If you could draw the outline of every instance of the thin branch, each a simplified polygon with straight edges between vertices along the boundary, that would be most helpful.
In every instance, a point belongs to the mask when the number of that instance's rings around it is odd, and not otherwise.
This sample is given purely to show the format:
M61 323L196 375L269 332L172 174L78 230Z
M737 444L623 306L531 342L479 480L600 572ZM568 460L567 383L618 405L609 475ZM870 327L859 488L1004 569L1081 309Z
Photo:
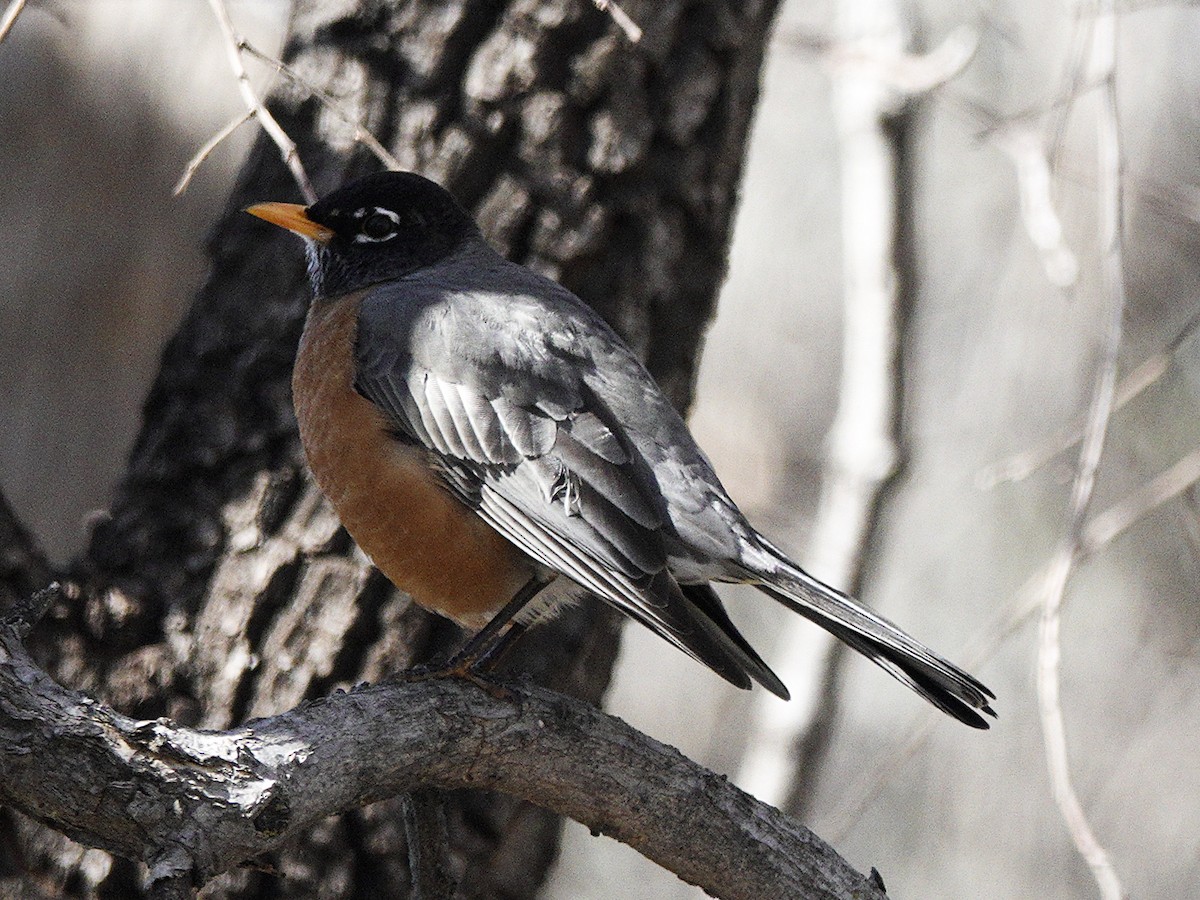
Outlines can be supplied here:
M326 91L307 80L284 62L263 52L242 38L238 47L251 56L272 67L276 72L302 88L319 101L336 116L355 129L354 138L376 156L385 167L391 170L399 170L404 168L401 164L356 117L345 111L343 104Z
M208 0L219 23L225 43L229 63L238 83L239 90L247 109L253 112L263 129L272 139L279 149L284 162L291 172L307 202L316 202L317 196L300 159L295 144L278 123L254 91L242 60L240 47L245 43L235 30L224 0Z
M8 35L18 17L26 4L26 0L12 0L0 20L0 42L2 42Z
M1194 450L1127 497L1090 520L1081 537L1079 552L1082 558L1088 556L1117 537L1138 521L1168 501L1180 496L1187 496L1186 492L1200 481L1200 450Z
M1092 23L1090 64L1093 70L1104 75L1097 121L1097 139L1102 290L1109 310L1101 366L1096 380L1072 489L1067 530L1051 563L1043 589L1037 679L1039 710L1048 768L1057 805L1078 851L1089 865L1105 900L1120 900L1123 894L1120 880L1104 847L1094 834L1072 782L1060 696L1061 647L1060 642L1061 606L1071 570L1082 543L1083 532L1109 423L1114 407L1116 377L1125 306L1123 259L1122 156L1116 88L1117 17L1110 1Z
M359 120L345 110L343 104L327 92L306 79L284 62L260 50L243 38L236 37L238 53L244 53L270 66L279 74L306 91L340 119L354 128L353 139L366 147L389 170L399 170L404 167ZM251 108L227 125L207 142L190 161L174 191L177 196L186 189L198 168L216 147L247 121L257 116L257 108Z
M608 12L616 24L624 33L631 43L639 43L643 35L643 31L637 24L621 7L615 0L593 0L594 5L602 12Z
M1028 236L1039 253L1047 279L1057 288L1070 288L1076 283L1079 267L1076 257L1064 240L1062 225L1054 205L1052 195L1053 179L1049 160L1037 132L1031 127L1018 125L995 132L995 137L999 145L1013 162L1016 169L1022 221Z
M978 47L978 34L968 26L959 26L951 31L934 49L922 54L909 53L882 32L832 41L823 48L826 62L834 72L844 68L851 70L856 77L871 77L893 95L893 102L928 93L957 77L973 59ZM802 45L804 38L800 36L796 43Z
M1030 476L1082 439L1086 419L1080 417L1042 443L989 465L976 474L975 483L980 489L989 490L1002 483L1020 481ZM1181 349L1200 327L1200 307L1188 319L1170 342L1160 351L1148 357L1120 381L1116 388L1114 411L1121 409L1160 379L1168 370Z
M1093 55L1094 31L1090 22L1079 17L1072 28L1067 62L1064 72L1062 89L1058 91L1050 107L1051 121L1047 130L1050 135L1048 154L1055 172L1061 171L1061 157L1066 141L1067 127L1077 99L1100 85L1093 80L1095 73L1088 68L1089 57Z
M882 893L807 829L667 747L581 701L532 686L510 686L494 693L462 679L431 679L363 687L231 730L218 732L179 727L166 720L136 721L55 682L32 661L11 628L0 628L0 800L83 843L151 864L151 878L202 885L217 874L277 847L330 815L421 787L497 790L528 800L618 839L717 897L740 898L807 896L883 899Z
M173 189L173 195L178 196L185 192L198 169L208 157L221 143L232 135L239 127L257 116L256 110L248 109L232 120L204 144L188 163L182 176Z
M1200 483L1200 448L1184 456L1168 469L1089 520L1082 533L1075 559L1077 565L1098 552L1152 512L1175 498L1191 503L1192 490ZM902 741L889 748L887 759L877 766L869 767L871 777L843 794L843 815L827 834L835 845L846 837L883 790L909 761L922 751L937 725L945 720L940 713L931 712L920 719ZM1050 573L1048 565L1028 579L991 623L978 631L979 637L959 655L966 669L977 670L990 661L1006 642L1016 635L1042 608L1040 589L1046 583Z
M842 189L843 279L843 352L838 407L828 435L820 503L806 560L810 570L825 580L856 592L884 486L896 474L900 452L898 435L900 296L905 274L898 269L897 150L894 127L886 127L914 94L930 91L960 73L974 54L978 38L969 28L956 29L926 55L906 53L909 36L894 3L844 3L839 12L839 39L824 52L832 74L832 103L838 131ZM801 789L815 783L812 773L825 747L835 710L842 645L820 637L821 692L815 708L798 703L785 704L763 693L756 702L752 730L755 735L736 778L757 796L799 814L804 805ZM812 654L788 654L778 666L785 684L808 680ZM807 623L794 619L778 642L785 648L812 641Z
M831 54L831 104L838 135L842 217L843 351L838 406L826 440L821 497L805 565L821 579L854 592L882 487L895 474L899 454L896 421L899 317L894 245L897 224L896 149L882 122L900 109L906 98L891 82L891 62L903 58L909 36L892 5L842 3L838 11L839 49ZM807 733L819 737L812 745L820 752L819 726L836 694L837 649L827 636L812 653L787 653L776 668L786 684L805 681L814 655L821 659L823 688L815 707L779 701L762 693L756 702L750 742L736 780L757 796L778 806L788 801L799 778L811 784L810 760L794 758L798 737ZM786 625L778 645L792 649L807 640L807 623L795 618Z
M1080 534L1074 560L1075 566L1098 552L1152 512L1175 498L1187 500L1190 490L1200 483L1200 448L1184 456L1169 468L1089 520ZM1050 577L1050 563L1027 580L1000 618L980 633L986 636L983 641L963 654L969 665L985 662L991 658L1003 643L1034 617L1042 608L1040 589Z

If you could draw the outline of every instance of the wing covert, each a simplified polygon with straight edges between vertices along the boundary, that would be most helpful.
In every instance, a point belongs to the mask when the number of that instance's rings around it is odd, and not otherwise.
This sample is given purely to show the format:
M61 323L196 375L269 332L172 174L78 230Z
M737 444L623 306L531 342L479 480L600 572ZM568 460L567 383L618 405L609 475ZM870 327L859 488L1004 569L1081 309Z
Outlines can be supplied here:
M417 363L392 334L381 328L364 311L360 316L356 389L382 411L388 426L399 438L427 448L447 487L527 553L614 601L621 595L628 604L640 593L633 585L648 581L667 567L660 517L654 502L638 481L638 471L620 438L591 410L572 384L557 392L555 401L530 407L514 400L530 388L520 383L520 371L506 370L504 378L487 379L486 373L457 372L459 381ZM495 500L485 504L485 497L502 498L508 514L497 513ZM576 396L575 409L563 409L561 399ZM630 582L622 587L609 570Z

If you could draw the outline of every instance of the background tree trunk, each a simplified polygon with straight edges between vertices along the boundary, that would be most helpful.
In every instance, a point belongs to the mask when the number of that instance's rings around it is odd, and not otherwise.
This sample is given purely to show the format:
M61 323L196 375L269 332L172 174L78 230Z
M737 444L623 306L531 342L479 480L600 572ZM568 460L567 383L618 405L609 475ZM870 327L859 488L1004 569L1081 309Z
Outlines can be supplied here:
M607 16L582 0L475 3L298 0L284 52L287 62L354 111L404 165L443 182L471 210L503 253L549 273L597 307L634 346L678 405L690 402L698 348L721 282L742 157L774 4L626 3L646 37L632 46ZM358 553L312 485L303 466L290 405L289 377L309 291L296 242L240 213L251 201L300 199L273 145L259 139L210 241L211 274L166 352L145 408L143 428L109 513L95 526L87 552L69 568L67 595L30 639L42 662L67 684L93 692L132 715L218 727L281 711L340 687L376 680L454 644L457 630L409 605ZM326 823L260 870L230 874L210 896L395 896L408 881L402 803L384 802ZM535 807L498 796L462 792L446 798L453 867L467 896L527 897L536 891L557 848L557 821ZM136 868L82 849L14 814L1 812L0 872L56 895L129 897L139 894ZM617 622L592 603L531 634L512 656L511 665L550 686L597 702L604 692L617 646ZM300 90L281 83L270 103L322 193L379 165L355 147L348 127ZM5 587L23 590L47 573L7 509L0 518Z

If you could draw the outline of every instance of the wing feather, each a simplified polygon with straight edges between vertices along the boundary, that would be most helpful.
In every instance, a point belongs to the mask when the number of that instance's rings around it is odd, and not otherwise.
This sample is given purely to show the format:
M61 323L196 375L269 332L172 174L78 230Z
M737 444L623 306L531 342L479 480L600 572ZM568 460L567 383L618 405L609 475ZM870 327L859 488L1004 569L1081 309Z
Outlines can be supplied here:
M661 518L626 470L610 459L598 454L590 447L578 440L578 433L575 428L559 430L554 446L554 451L563 461L567 467L624 513L644 528L658 528L661 524Z
M398 423L406 419L420 423L424 436L423 444L441 454L452 455L452 451L443 434L433 409L427 401L425 387L426 373L418 370L409 371L406 378L402 369L396 373L403 377L393 378L388 370L381 370L372 377L364 378L361 370L357 384L359 389L368 399L380 406ZM399 410L388 398L389 391L398 396L408 395ZM415 410L415 417L402 417L401 413L404 407ZM418 437L417 430L412 429L412 437ZM380 390L381 384L386 389Z
M487 452L483 448L478 436L479 429L487 430L481 423L477 425L473 423L471 416L462 399L463 390L460 385L430 379L430 383L436 385L441 395L443 402L453 424L454 431L463 447L466 458L483 462L490 462Z
M484 488L479 509L485 519L527 553L549 568L562 573L580 585L622 608L638 606L641 593L627 578L612 572L551 532L539 526L506 498L492 490Z
M490 398L490 404L507 436L521 454L527 457L535 457L543 455L552 448L557 432L557 427L552 419L518 406L503 395Z
M448 406L439 380L430 373L423 373L421 379L422 395L417 398L423 409L428 409L430 414L427 424L431 421L446 448L444 452L457 459L479 459L469 454Z
M427 447L436 447L437 445L425 423L420 406L411 392L403 382L397 382L390 379L376 379L373 383L383 392L383 396L391 401L391 405L385 407L394 422L419 443Z
M655 574L666 567L666 556L661 536L657 531L643 527L622 514L589 486L581 481L555 457L549 455L523 462L506 470L485 474L483 483L521 510L523 515L568 542L583 549L592 557L632 578Z
M786 696L786 689L752 651L748 655L740 648L745 642L728 620L723 619L739 640L732 640L716 622L701 613L665 570L638 583L599 564L585 553L553 532L543 529L503 496L485 487L479 511L487 521L503 533L512 535L515 543L540 562L564 574L578 584L600 597L739 687L750 688L750 674L779 696Z
M683 592L670 568L680 547L687 546L672 504L695 499L691 481L704 481L705 465L674 447L683 425L665 399L645 388L649 378L628 352L594 356L597 345L578 341L579 332L607 328L571 294L525 270L505 268L535 282L530 287L562 301L558 306L516 293L461 292L432 277L383 285L363 298L358 320L356 389L382 410L391 429L430 450L430 463L442 472L444 485L528 556L589 590L738 685L749 686L749 674L779 693L779 688L752 665L727 618L716 617ZM664 486L659 475L664 465L698 476ZM534 311L535 328L519 324Z
M537 410L523 408L502 397L488 398L462 384L445 381L433 373L412 368L405 373L394 361L390 369L359 373L358 389L381 409L399 430L438 454L449 487L471 505L478 505L482 485L507 498L540 528L578 546L599 565L612 567L633 580L656 574L667 566L658 513L639 489L631 470L593 452L570 431L576 416L557 421ZM610 457L621 458L615 436L604 437L603 425L585 423L578 433Z
M474 433L477 443L488 463L499 464L516 461L513 452L514 448L489 402L476 392L460 385L457 389L467 422Z
M628 453L612 430L606 425L593 412L579 412L568 421L568 431L573 438L594 454L610 463L623 466L630 458Z

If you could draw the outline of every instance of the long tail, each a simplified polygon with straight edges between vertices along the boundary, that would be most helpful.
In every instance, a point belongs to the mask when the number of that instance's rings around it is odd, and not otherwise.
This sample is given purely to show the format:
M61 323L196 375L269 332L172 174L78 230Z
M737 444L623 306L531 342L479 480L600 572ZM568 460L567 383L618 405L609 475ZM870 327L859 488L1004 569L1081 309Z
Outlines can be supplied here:
M997 715L988 703L996 696L978 680L911 637L887 620L807 574L767 541L760 538L760 546L746 552L743 561L754 585L777 601L819 625L923 696L941 710L972 727L986 729L990 723L979 714Z

